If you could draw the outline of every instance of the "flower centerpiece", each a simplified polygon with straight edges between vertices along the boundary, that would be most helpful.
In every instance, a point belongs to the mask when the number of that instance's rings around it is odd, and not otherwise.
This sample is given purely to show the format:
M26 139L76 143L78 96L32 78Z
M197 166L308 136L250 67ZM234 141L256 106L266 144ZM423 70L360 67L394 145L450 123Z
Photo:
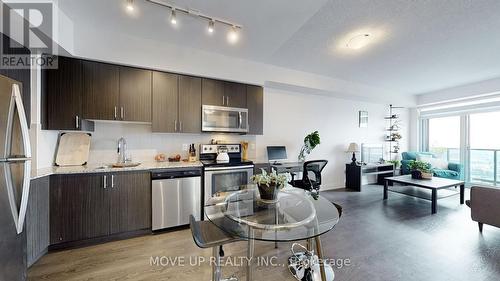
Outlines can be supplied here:
M275 201L277 197L278 191L286 185L287 179L286 175L282 174L277 174L274 169L271 173L267 173L264 169L261 169L262 173L260 174L253 175L251 178L253 182L258 185L258 187L261 199L264 200Z
M311 152L316 146L320 144L320 138L319 133L320 132L316 131L312 133L311 133L304 138L304 144L301 149L299 154L298 159L301 162L305 161L306 154L310 154Z
M409 167L413 179L432 179L432 175L431 166L430 164L422 161L416 161L414 160L409 163Z

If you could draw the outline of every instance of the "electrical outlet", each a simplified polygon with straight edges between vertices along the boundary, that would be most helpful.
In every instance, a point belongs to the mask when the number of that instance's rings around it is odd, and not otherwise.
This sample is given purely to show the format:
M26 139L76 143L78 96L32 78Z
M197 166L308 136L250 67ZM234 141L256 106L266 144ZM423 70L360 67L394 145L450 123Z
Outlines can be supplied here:
M189 144L183 144L182 147L182 151L188 151Z

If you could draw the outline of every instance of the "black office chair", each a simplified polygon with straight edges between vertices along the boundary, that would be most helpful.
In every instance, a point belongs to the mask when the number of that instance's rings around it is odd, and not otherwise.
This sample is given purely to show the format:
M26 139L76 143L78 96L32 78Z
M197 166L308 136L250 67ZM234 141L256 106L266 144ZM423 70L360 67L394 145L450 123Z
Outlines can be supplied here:
M292 173L292 180L288 183L292 186L310 191L314 191L319 192L321 184L321 173L324 168L328 162L327 160L313 160L304 162L303 167L303 174L302 179L298 180L294 179L295 175L296 174Z

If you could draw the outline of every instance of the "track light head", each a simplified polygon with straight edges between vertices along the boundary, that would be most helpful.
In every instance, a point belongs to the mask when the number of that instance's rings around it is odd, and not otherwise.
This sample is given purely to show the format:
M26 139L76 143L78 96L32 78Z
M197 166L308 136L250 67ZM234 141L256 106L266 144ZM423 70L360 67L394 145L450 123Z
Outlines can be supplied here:
M170 21L172 25L176 25L177 24L176 11L177 10L173 9L171 11Z
M132 0L126 0L126 5L125 5L127 12L131 13L132 12L133 12L135 8L134 5L134 1Z
M214 20L210 20L208 26L208 31L210 34L214 33L214 27L215 23Z
M229 43L234 44L238 41L239 37L238 31L236 26L232 26L227 36Z

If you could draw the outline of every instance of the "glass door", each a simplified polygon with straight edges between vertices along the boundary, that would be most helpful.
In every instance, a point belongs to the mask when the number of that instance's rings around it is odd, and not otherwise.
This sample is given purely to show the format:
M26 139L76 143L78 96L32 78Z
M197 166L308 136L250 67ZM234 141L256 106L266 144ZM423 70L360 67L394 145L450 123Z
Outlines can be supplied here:
M428 128L428 148L430 152L434 153L436 157L441 158L449 162L460 163L461 161L460 153L461 133L461 120L460 116L452 116L448 117L442 117L429 119Z
M500 112L488 112L486 113L482 113L470 114L469 119L469 145L468 149L469 157L469 168L470 182L489 184L497 184L500 180L499 176L500 154L500 130L498 130L498 120L500 120Z

